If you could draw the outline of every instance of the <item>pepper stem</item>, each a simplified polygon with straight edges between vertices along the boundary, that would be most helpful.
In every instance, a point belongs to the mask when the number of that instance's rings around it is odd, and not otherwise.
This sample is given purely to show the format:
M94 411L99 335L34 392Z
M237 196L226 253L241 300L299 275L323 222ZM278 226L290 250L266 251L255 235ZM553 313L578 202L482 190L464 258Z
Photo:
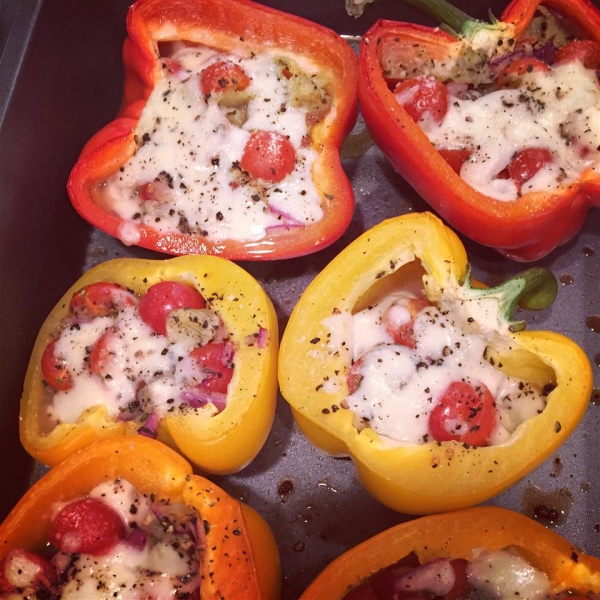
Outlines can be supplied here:
M509 328L514 332L525 329L525 321L513 321L512 317L517 305L527 310L539 310L547 307L554 302L557 295L558 287L556 279L550 270L542 267L533 267L514 276L495 287L481 289L472 287L468 273L464 285L469 291L469 295L479 298L494 297L498 301L500 314L510 323Z
M439 23L443 29L457 37L467 36L471 34L473 30L484 23L473 18L448 2L447 0L399 0L404 4L409 6L430 17Z

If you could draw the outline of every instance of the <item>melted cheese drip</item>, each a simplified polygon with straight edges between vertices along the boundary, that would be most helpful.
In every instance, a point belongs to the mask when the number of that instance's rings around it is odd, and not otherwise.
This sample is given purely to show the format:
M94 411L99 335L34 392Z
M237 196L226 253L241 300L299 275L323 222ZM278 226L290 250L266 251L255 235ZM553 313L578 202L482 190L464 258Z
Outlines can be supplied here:
M311 148L302 146L302 141L307 132L305 111L289 103L285 77L280 76L274 54L266 53L250 57L218 54L209 48L184 48L172 56L183 65L185 72L170 73L165 69L163 78L158 81L142 113L136 131L139 140L147 139L117 175L107 182L105 192L108 204L130 226L121 228L123 243L136 243L135 224L141 222L163 233L179 231L180 218L185 217L190 228L213 240L234 239L244 241L261 239L269 227L310 225L322 218L321 200L312 180L311 169L318 153ZM276 131L288 137L296 150L296 169L281 182L262 188L267 200L257 200L256 188L248 185L232 186L232 171L240 160L246 143L254 130ZM219 106L217 93L204 98L201 92L198 74L209 65L220 60L231 60L239 64L250 77L252 81L246 90L251 96L248 106L248 118L242 127L233 126ZM169 201L143 201L137 193L138 185L151 182L162 173L169 173ZM310 64L301 64L310 73L316 69Z

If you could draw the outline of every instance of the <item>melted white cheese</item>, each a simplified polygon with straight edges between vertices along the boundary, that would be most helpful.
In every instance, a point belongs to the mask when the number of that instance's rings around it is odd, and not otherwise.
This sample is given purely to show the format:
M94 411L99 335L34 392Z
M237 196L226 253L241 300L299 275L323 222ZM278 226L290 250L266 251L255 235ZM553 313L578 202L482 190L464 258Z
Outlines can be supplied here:
M307 132L305 111L289 103L285 77L280 76L273 52L251 56L221 55L208 48L184 48L172 56L184 66L185 72L171 73L165 70L163 78L158 81L141 115L136 131L139 141L146 136L147 140L119 172L106 183L105 194L110 207L128 224L119 231L124 243L137 243L135 223L144 223L163 233L179 231L180 218L184 217L192 231L200 232L211 240L234 239L244 241L261 239L269 227L308 225L320 220L323 214L320 198L311 177L311 169L317 155L313 149L301 145ZM232 186L232 166L241 159L245 144L254 130L274 131L289 137L296 151L296 166L294 171L279 183L262 187L263 199L257 200L257 188L249 185ZM252 81L246 90L251 96L248 106L248 118L241 128L233 125L219 106L217 93L205 98L201 92L198 74L209 65L220 60L232 60L241 66ZM137 193L138 186L151 182L165 171L171 178L168 201L144 201ZM313 66L302 63L303 68L315 70Z
M182 390L194 388L200 382L198 369L189 355L184 343L170 343L167 337L156 334L140 317L136 307L130 306L122 309L116 317L103 317L65 329L57 339L55 355L64 360L71 375L73 384L70 389L55 392L47 411L48 417L58 423L76 423L84 411L97 406L105 406L109 417L117 418L129 403L137 399L144 403L144 412L156 414L160 418L186 403L181 396ZM89 367L90 350L101 336L110 331L107 346L108 360L100 375L92 373ZM210 403L201 409L209 415L217 413L214 406ZM143 394L138 393L143 383Z
M600 88L594 71L584 68L581 62L572 62L555 66L550 72L534 71L526 76L524 85L516 89L501 89L469 100L450 96L449 109L442 123L437 127L426 121L426 133L436 147L447 149L470 148L474 154L462 165L460 177L481 193L500 200L509 201L517 199L517 189L512 179L500 179L496 176L511 163L516 152L532 147L549 149L555 157L553 162L546 165L522 187L521 193L550 190L577 180L580 173L587 168L600 169ZM567 143L565 135L572 137L572 143Z
M372 428L390 441L404 443L422 443L428 440L428 418L438 399L451 382L484 383L495 399L500 419L490 439L490 443L500 443L508 439L517 426L545 409L545 399L530 384L508 377L489 363L483 355L492 335L475 321L471 324L463 318L461 302L450 302L441 309L431 305L418 312L414 319L415 349L394 343L383 321L383 314L392 303L408 296L400 293L388 296L380 303L357 313L351 317L352 327L337 328L338 333L330 338L329 350L335 352L333 343L340 344L340 331L351 333L343 340L354 361L360 360L361 383L357 390L346 398L347 405L357 416L368 421ZM329 319L327 325L339 325L344 322L344 312ZM409 315L407 310L405 316L398 313L396 323L407 322ZM487 314L486 310L477 311L471 306L469 314Z
M467 566L467 575L470 585L474 588L489 593L494 600L542 600L552 597L552 586L546 574L532 566L527 561L517 554L508 550L502 550L490 553L483 552Z

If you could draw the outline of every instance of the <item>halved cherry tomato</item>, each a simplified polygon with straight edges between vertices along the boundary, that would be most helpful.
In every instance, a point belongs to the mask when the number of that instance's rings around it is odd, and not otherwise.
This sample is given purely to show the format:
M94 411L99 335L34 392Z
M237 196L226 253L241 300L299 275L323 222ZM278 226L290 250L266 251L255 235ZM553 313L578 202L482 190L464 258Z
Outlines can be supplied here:
M352 394L358 389L363 378L362 374L360 372L361 363L360 359L353 363L347 374L346 378L349 394Z
M296 156L294 147L288 138L280 133L261 130L253 133L246 144L240 163L241 167L253 178L275 183L281 181L295 169Z
M50 386L56 390L62 391L70 389L73 386L71 373L69 371L65 360L56 356L56 345L58 340L53 340L47 346L42 356L41 363L42 372L45 380Z
M226 349L226 343L210 343L194 349L190 355L198 364L205 377L197 387L206 392L227 393L227 388L232 377L233 373L233 368L229 362L223 359Z
M429 432L436 441L447 441L454 440L474 446L485 446L489 437L497 423L497 415L494 398L488 388L482 383L471 384L461 381L455 381L446 388L430 415L429 422Z
M230 61L219 61L208 66L201 74L201 90L204 95L208 95L212 93L218 93L236 91L242 91L250 85L250 79L242 67Z
M183 66L178 60L168 57L163 57L159 60L161 60L162 67L167 70L171 73L178 73L183 70Z
M82 498L69 503L63 507L52 521L48 538L49 542L62 551L68 553L81 553L99 556L107 553L120 541L125 539L126 531L125 526L119 514L112 508L100 500L92 498Z
M414 349L416 345L414 334L414 316L421 310L430 304L427 299L421 298L412 298L399 302L395 302L389 306L384 314L383 319L386 329L393 339L395 343ZM394 316L394 310L400 306L403 307L410 312L410 319L406 322L399 324Z
M467 570L468 561L461 559L455 559L450 561L454 571L455 581L454 585L450 591L443 596L444 600L459 600L468 596L468 595L471 590L468 579L466 568Z
M424 76L404 80L395 86L394 93L397 100L416 123L427 113L435 123L440 124L443 120L448 109L449 95L445 85L434 77Z
M9 593L21 593L45 589L52 590L58 582L55 570L51 563L39 555L20 548L15 548L10 551L0 563L0 594ZM35 598L47 597L39 594ZM6 596L11 598L14 596Z
M600 44L592 40L573 40L563 46L558 50L554 59L554 64L566 62L573 62L577 60L581 61L586 68L596 70L600 69Z
M525 75L535 71L540 72L546 72L550 71L550 67L545 62L533 57L526 57L514 60L506 66L502 68L496 79L496 83L500 88L513 87L519 87L521 78Z
M162 335L166 335L166 324L169 313L174 310L182 308L199 309L204 308L206 304L205 300L198 290L190 285L173 281L162 281L150 287L139 302L139 312L142 320L156 332Z
M551 163L554 159L553 155L548 149L542 148L527 148L518 152L508 168L509 177L514 181L520 194L522 185L532 178L544 165Z
M100 282L87 285L72 296L69 306L70 312L77 317L90 318L110 316L114 316L126 306L134 306L136 302L135 295L129 289L114 283Z
M89 357L89 366L90 370L93 374L102 375L106 375L106 368L109 364L113 354L110 347L111 341L115 336L115 329L111 327L105 331L95 343L92 348Z
M472 153L469 149L438 149L439 153L454 171L459 175L463 164L469 159Z

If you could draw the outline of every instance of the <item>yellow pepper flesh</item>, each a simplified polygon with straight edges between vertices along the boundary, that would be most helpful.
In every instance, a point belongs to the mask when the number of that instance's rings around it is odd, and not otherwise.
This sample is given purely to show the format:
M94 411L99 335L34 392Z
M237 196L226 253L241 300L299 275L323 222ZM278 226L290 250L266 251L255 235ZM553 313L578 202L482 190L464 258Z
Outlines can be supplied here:
M297 424L311 442L329 454L350 456L367 491L388 507L407 514L427 514L471 506L490 498L516 482L541 463L564 441L577 425L587 408L592 386L591 366L583 351L570 339L551 332L525 331L508 335L512 349L504 358L506 372L557 386L547 397L547 405L542 413L522 423L505 443L484 447L468 447L456 441L397 446L388 445L372 428L356 430L352 411L340 408L348 392L346 376L351 365L348 356L331 352L328 346L329 330L325 321L338 311L351 313L379 288L410 281L415 272L415 264L424 270L423 280L426 290L456 288L467 274L467 255L458 237L430 213L414 213L385 221L365 233L336 257L309 286L294 309L282 339L279 360L279 377L281 392L291 406Z
M167 414L159 424L158 439L181 452L204 472L222 474L239 471L251 461L263 446L273 421L276 403L277 377L278 323L272 303L258 282L239 266L222 258L210 256L187 256L164 260L116 259L100 264L83 275L65 294L47 318L40 331L33 350L25 380L20 413L20 436L25 449L39 462L52 466L97 439L135 433L140 424L125 421L119 422L108 416L105 408L100 406L85 412L75 424L62 423L46 434L40 427L40 418L45 405L41 357L57 325L68 313L68 305L72 295L86 285L97 282L115 282L141 295L152 285L160 281L180 281L193 284L205 298L211 309L218 312L236 348L234 374L228 390L226 409L211 417L189 411L184 414ZM261 328L267 330L268 340L264 348L251 343L252 336L256 336Z

